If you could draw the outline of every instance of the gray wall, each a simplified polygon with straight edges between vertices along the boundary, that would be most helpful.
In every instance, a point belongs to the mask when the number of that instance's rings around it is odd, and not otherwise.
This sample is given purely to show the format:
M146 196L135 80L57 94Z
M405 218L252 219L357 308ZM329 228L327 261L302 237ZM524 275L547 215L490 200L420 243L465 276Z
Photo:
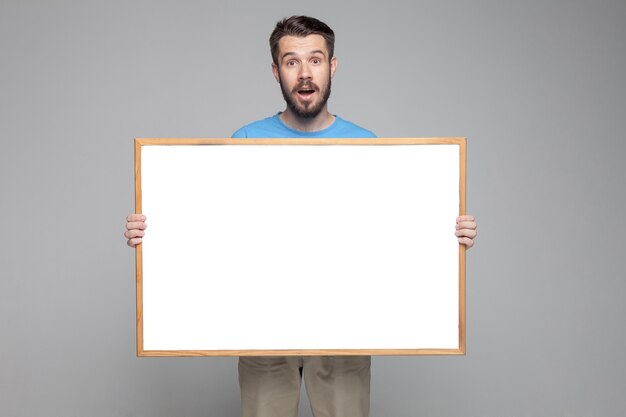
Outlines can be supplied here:
M465 136L469 137L468 210L479 218L480 237L468 260L468 345L466 357L380 357L373 361L372 416L620 416L626 414L626 324L625 212L626 154L626 6L625 1L385 1L307 2L285 1L0 1L0 416L143 416L150 417L237 416L239 412L236 361L232 358L135 358L133 256L122 237L124 217L133 209L133 137L227 137L240 125L283 109L282 98L271 74L267 38L276 19L296 13L311 14L328 22L337 31L339 64L330 110L375 131L381 136ZM303 401L301 416L311 415Z

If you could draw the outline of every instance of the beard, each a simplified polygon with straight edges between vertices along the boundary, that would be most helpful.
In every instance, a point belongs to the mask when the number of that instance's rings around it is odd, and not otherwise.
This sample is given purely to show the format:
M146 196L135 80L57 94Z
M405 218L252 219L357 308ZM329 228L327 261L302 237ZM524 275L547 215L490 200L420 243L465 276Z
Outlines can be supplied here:
M307 119L316 117L322 110L325 106L330 96L331 90L331 78L330 74L325 88L321 90L317 85L309 81L299 83L292 91L288 91L279 75L279 81L283 97L288 107L297 117ZM319 102L302 105L298 103L295 97L297 91L305 88L315 90L322 98Z

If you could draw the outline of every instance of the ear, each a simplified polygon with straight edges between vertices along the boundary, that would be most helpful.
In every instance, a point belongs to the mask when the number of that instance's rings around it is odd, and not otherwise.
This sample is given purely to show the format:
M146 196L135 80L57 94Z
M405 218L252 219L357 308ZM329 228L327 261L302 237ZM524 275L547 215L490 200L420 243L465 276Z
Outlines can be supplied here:
M280 82L280 77L278 68L276 64L274 63L271 64L273 74L277 82Z
M337 60L335 56L333 56L330 61L330 74L331 78L334 77L337 67Z

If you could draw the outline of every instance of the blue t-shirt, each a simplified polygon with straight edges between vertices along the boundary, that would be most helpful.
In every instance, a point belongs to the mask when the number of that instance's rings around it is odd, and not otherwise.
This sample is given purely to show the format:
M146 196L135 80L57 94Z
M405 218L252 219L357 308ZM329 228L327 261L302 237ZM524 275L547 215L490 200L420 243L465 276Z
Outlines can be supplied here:
M335 116L335 121L328 127L322 130L309 132L300 131L289 127L279 117L280 112L273 116L251 123L234 132L231 138L375 138L377 137L374 133L342 118Z

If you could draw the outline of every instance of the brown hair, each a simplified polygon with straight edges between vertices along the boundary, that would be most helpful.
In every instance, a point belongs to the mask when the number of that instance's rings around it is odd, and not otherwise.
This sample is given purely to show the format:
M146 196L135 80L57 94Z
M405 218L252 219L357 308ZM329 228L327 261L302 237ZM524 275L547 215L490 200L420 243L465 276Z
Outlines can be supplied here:
M317 19L306 16L292 16L279 21L276 25L269 39L273 62L278 66L278 44L281 38L285 36L289 36L304 37L315 34L320 35L325 39L329 55L328 59L332 58L334 54L334 46L335 36L333 30L324 23Z

